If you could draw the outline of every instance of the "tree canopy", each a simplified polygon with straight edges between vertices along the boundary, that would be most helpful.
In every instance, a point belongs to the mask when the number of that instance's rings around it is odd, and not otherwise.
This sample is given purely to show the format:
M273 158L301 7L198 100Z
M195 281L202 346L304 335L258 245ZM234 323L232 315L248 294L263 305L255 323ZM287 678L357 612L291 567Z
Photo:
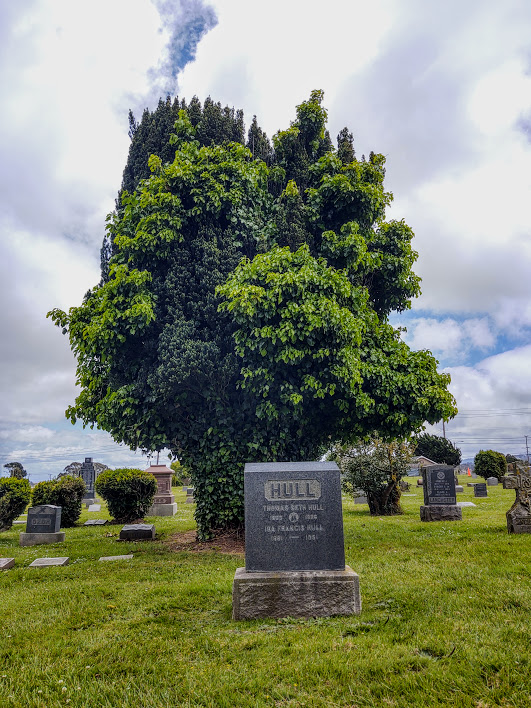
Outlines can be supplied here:
M476 455L474 459L474 472L485 479L491 477L495 477L499 480L507 473L507 462L505 457L502 453L492 450L480 450Z
M214 529L243 522L243 462L250 461L314 459L335 440L347 441L373 432L384 439L405 437L423 425L452 417L456 411L448 386L450 376L437 372L437 362L428 351L411 351L387 320L390 312L406 310L420 290L418 277L411 271L417 256L410 243L414 233L403 221L385 221L385 209L393 197L383 189L385 158L372 152L368 160L355 158L350 133L342 131L339 151L331 144L320 90L297 107L297 116L288 129L273 136L273 150L254 120L249 148L242 144L240 126L235 140L222 131L206 141L200 103L180 108L171 139L175 159L167 161L154 153L149 159L150 174L135 191L122 190L118 209L108 217L107 238L111 246L102 260L102 282L87 293L80 307L48 313L68 336L78 363L77 374L81 392L66 416L109 431L117 441L146 450L170 449L193 473L199 536L205 537Z
M27 472L21 463L17 461L13 462L10 462L3 465L8 471L10 477L20 479L27 477Z
M437 463L455 466L459 465L461 461L461 451L449 440L440 436L424 433L417 436L415 440L415 455L422 455Z

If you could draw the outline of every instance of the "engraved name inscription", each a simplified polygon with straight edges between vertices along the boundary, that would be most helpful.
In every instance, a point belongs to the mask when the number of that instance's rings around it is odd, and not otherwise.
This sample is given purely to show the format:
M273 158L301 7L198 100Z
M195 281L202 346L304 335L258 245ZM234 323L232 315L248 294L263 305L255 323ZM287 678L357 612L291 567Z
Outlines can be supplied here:
M264 486L264 493L266 500L271 501L282 500L294 500L307 501L320 499L321 495L321 485L318 479L303 479L301 480L290 480L286 481L280 480L268 480Z

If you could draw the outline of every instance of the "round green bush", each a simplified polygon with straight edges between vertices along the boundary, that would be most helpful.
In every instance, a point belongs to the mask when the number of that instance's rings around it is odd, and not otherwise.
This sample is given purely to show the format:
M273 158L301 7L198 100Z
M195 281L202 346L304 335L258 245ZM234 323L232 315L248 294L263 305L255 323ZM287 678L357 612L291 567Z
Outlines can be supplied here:
M480 450L476 455L474 459L474 472L485 479L491 477L495 477L499 480L507 473L507 463L505 457L502 453L492 450Z
M28 479L19 479L14 476L9 478L0 478L0 531L10 529L13 522L24 510L30 501L31 495L31 487Z
M95 484L96 492L106 501L109 512L115 520L121 523L126 523L144 517L152 504L157 488L155 477L145 470L121 468L114 470L106 470L97 477Z
M79 477L68 475L55 480L39 482L33 489L32 500L33 506L45 504L49 504L61 507L61 527L73 527L78 520L81 514L83 497L86 491L86 486L83 480Z

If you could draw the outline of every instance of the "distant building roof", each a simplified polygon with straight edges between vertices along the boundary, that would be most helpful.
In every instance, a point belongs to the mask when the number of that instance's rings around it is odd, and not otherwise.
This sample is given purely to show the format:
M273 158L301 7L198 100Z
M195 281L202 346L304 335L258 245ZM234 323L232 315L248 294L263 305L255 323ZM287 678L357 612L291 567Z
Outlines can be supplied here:
M412 457L410 463L409 462L410 467L417 467L434 465L439 464L422 455L420 456L416 456Z

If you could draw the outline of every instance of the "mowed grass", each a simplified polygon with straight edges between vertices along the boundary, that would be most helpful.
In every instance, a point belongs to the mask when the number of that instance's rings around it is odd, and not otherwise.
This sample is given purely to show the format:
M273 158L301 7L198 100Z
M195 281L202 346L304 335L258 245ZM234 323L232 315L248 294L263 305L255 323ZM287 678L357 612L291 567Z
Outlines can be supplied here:
M309 706L313 707L396 706L530 707L531 703L531 535L507 535L505 513L514 500L514 491L489 486L487 499L475 499L467 486L459 501L475 501L477 508L463 508L463 522L420 523L419 513L423 493L412 478L411 496L403 496L404 516L371 518L366 507L344 498L346 562L359 574L363 608L361 616L233 622L231 618L231 589L235 568L244 565L243 557L210 551L205 553L171 552L166 540L175 532L193 529L193 506L184 503L184 494L177 491L178 513L174 518L156 518L157 541L133 543L117 541L120 526L67 528L65 544L22 548L17 544L22 525L0 535L0 557L15 557L15 569L0 572L0 707L28 707L153 708L175 706ZM70 556L67 567L28 568L30 561L41 556ZM131 561L98 562L100 556L134 553ZM106 516L104 505L100 514L83 512L81 520Z

